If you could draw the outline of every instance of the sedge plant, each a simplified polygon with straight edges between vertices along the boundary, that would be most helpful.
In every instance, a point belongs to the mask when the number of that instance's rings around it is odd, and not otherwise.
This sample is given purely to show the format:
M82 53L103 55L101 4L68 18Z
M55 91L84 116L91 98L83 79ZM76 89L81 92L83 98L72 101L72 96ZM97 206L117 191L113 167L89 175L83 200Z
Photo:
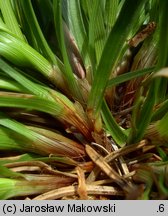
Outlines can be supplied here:
M167 176L168 168L168 135L167 131L168 119L168 93L167 89L168 65L168 25L167 14L168 2L164 0L126 0L40 0L36 1L26 0L0 0L0 142L0 199L105 199L168 199L168 180Z

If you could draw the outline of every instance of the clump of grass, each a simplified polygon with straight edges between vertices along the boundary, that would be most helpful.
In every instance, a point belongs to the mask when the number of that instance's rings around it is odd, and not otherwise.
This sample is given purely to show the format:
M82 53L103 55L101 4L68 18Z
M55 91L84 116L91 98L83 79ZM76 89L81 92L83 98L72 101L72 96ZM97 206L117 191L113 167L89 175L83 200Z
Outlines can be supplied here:
M0 138L0 199L107 199L167 199L168 195L167 186L168 138L167 129L168 112L167 114L168 102L167 86L168 42L167 34L168 28L167 11L168 5L167 1L152 0L148 1L144 0L110 1L85 0L81 1L42 0L36 1L6 0L0 2Z

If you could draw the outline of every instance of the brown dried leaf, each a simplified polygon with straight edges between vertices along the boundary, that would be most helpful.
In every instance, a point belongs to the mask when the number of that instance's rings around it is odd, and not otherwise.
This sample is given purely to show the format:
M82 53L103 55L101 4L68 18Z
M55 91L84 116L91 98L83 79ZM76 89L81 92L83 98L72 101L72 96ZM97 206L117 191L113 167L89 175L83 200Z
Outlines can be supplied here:
M126 146L123 147L117 150L112 152L104 158L107 163L111 162L120 157L134 151L138 151L137 150L142 148L148 144L148 141L144 140L143 139L140 143L132 145ZM87 183L90 183L95 181L100 171L99 167L95 167L88 177L87 179Z
M142 148L148 144L148 141L147 140L143 140L139 142L139 143L126 146L123 147L115 151L110 153L110 154L105 157L105 160L106 162L110 162L121 156L125 155L134 151L138 151L137 150Z
M78 177L78 187L77 191L80 197L80 199L85 200L89 199L88 198L87 194L87 190L85 181L85 177L84 172L80 167L76 167L76 169Z
M25 168L20 168L23 167L27 167L27 171L31 169L30 167L39 167L41 171L42 172L48 174L50 174L60 176L65 176L73 178L77 178L77 176L73 174L66 172L59 171L54 169L45 163L40 161L26 161L24 162L19 162L9 163L5 165L7 168L11 168L17 170L19 166L19 168L20 170Z
M65 187L50 191L46 193L40 195L34 198L33 200L49 200L60 199L61 197L68 196L72 196L77 195L77 186L69 186ZM123 192L113 187L109 186L103 186L87 185L87 194L90 195L108 195L119 196L123 196L124 194Z
M125 187L127 183L113 168L108 165L110 164L107 164L103 157L99 154L92 148L88 145L86 145L86 151L89 156L98 167L108 176L116 182L119 186L123 188L124 187Z
M9 169L12 170L14 172L39 172L37 173L41 172L41 169L39 167L35 166L22 166L20 167L16 167Z

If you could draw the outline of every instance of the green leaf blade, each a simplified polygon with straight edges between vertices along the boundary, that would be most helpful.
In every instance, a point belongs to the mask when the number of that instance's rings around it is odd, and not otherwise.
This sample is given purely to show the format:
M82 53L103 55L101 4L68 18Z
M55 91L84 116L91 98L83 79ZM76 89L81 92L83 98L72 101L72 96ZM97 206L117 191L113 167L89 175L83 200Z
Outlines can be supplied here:
M146 1L146 0L143 1L139 0L137 1L129 0L124 3L118 18L115 24L110 33L104 48L101 59L96 72L95 75L93 84L90 95L89 94L88 105L88 110L92 110L93 111L93 115L96 116L100 111L103 99L103 97L109 77L112 70L116 65L118 58L123 50L123 48L126 44L126 42L130 33L132 25L134 24L136 18L138 18L138 14L137 11L141 12L140 11ZM99 97L96 96L99 95Z

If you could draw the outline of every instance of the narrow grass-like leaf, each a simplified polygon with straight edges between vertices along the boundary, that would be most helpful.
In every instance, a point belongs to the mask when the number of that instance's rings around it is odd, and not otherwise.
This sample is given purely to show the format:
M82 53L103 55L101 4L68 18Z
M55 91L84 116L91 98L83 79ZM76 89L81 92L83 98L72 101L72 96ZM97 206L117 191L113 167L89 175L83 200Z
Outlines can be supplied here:
M105 26L103 16L104 10L103 6L103 2L94 0L93 3L93 8L91 11L90 15L89 32L89 38L90 50L94 50L95 52L96 57L96 61L98 64L104 47L104 45L106 41L106 35ZM95 27L96 25L96 29Z
M1 165L0 166L0 174L1 172L0 176L2 177L15 178L24 178L24 175L20 173L16 173L5 167Z
M12 8L11 1L9 0L4 0L6 1L1 0L0 3L0 8L5 22L8 28L22 40L25 41L25 39L22 33L16 18L14 12Z
M105 123L105 125L108 130L110 134L114 140L119 146L123 146L126 142L127 137L123 131L116 122L111 113L105 101L104 100L102 107L102 113L103 119Z
M166 140L168 140L167 128L168 124L168 111L163 117L157 124L157 130L160 134L160 136L165 137Z
M58 35L60 42L60 46L62 53L65 66L65 79L68 85L70 90L72 93L74 98L78 99L79 101L83 101L82 95L77 82L73 73L69 60L66 48L64 32L63 27L64 24L62 18L62 2L59 0L58 1L54 0L54 13L55 29L58 30L59 34Z
M18 151L18 152L22 151L27 150L28 143L24 141L21 141L17 136L17 140L16 140L13 135L13 139L11 136L13 134L10 134L10 130L1 126L0 129L0 138L1 136L0 143L0 151L8 151L13 152ZM1 164L3 165L2 161Z
M143 137L145 133L146 129L149 124L151 120L152 116L153 107L155 103L156 91L155 87L155 83L152 83L149 90L148 94L140 111L139 115L138 115L135 123L136 125L136 131L130 132L130 135L132 135L132 138L129 137L128 139L132 141L129 142L134 143L140 141ZM134 130L133 127L132 129Z
M130 80L136 78L146 75L154 71L155 67L149 67L151 68L146 68L139 70L129 72L118 76L108 81L107 89L109 87L111 87L117 85Z
M31 140L35 141L35 136L33 135L37 134L30 131L30 130L23 125L22 124L10 119L5 115L1 112L0 115L0 125L1 125L10 129L16 132L17 133L22 135Z
M2 96L2 94L1 93L0 100L0 107L7 107L24 108L30 110L37 110L43 112L48 113L55 116L59 116L61 118L64 114L63 107L62 105L55 102L51 102L51 101L34 96L30 95L26 95L28 96L27 99L25 94L25 97L20 95L22 97L17 97L17 95L9 96Z
M152 121L160 120L167 112L168 108L168 99L166 100L162 103L161 103L159 108L153 113L152 117Z
M15 36L5 31L0 30L0 54L14 64L20 66L24 67L33 68L41 73L54 84L60 88L63 88L65 85L62 75L59 68L58 69L57 65L52 66L47 60L34 49L30 46L24 42L20 40Z
M35 50L26 43L15 36L6 32L1 30L0 33L0 41L1 43L0 54L8 59L15 64L17 64L21 66L29 66L29 67L33 66L42 73L46 76L50 76L49 75L52 71L53 70L51 64L41 55Z
M86 121L77 114L75 108L71 102L64 96L56 92L53 92L53 96L55 99L55 101L52 101L37 97L38 96L19 94L14 94L12 95L4 92L1 94L0 107L9 107L22 108L30 110L35 110L43 112L50 114L55 117L62 121L66 121L63 123L67 123L73 126L79 131L89 140L91 139L91 132L88 122Z
M63 1L63 16L69 29L70 29L70 32L72 32L73 36L74 37L80 52L84 60L86 59L86 64L88 60L86 54L87 56L87 45L86 43L87 37L83 21L81 11L80 5L80 1L78 0L72 0L70 1Z
M75 157L80 157L85 154L84 153L84 148L83 146L64 137L60 135L55 134L53 131L53 133L49 132L51 133L50 137L46 135L48 131L44 130L40 130L39 128L38 134L35 129L35 131L14 120L10 119L5 115L2 113L0 113L0 125L7 128L11 130L11 134L12 136L12 131L16 133L16 135L13 134L14 143L16 142L15 140L17 136L19 141L19 144L23 144L20 146L20 150L24 149L30 152L34 152L45 155L49 154L66 156ZM24 140L26 143L25 147L24 144Z
M96 49L95 45L96 39L96 33L98 33L98 31L96 27L95 29L95 25L99 27L98 23L99 21L98 22L99 16L97 19L98 13L98 12L101 13L100 6L100 2L98 1L93 1L93 8L94 9L90 10L89 15L90 22L89 23L89 52L92 64L92 66L94 70L93 72L95 71L97 64L98 63L96 58L99 56L96 57ZM101 21L102 23L102 18ZM101 15L102 17L102 14ZM100 56L99 57L100 59Z
M168 159L168 157L166 153L161 147L157 147L157 152L158 150L159 155L162 159L162 161L167 161Z
M69 196L88 198L87 193L95 197L102 194L105 198L109 195L130 199L153 199L162 198L166 199L168 195L166 187L168 180L167 151L168 138L167 131L168 113L167 68L168 64L167 13L168 4L166 0L71 0L40 0L36 1L28 0L0 0L0 133L0 199L16 198L23 195L23 199L30 195L32 199L56 199ZM96 187L85 185L85 172L88 177L87 182L103 186ZM121 186L123 190L114 187L116 183ZM78 185L70 186L78 180ZM100 154L108 155L103 159ZM95 146L94 151L89 145ZM110 184L109 189L105 184ZM132 187L135 182L136 188ZM107 177L112 179L103 179Z
M53 9L52 5L53 6L51 1L45 0L40 0L36 2L33 2L34 7L34 11L35 11L40 27L41 25L43 29L41 30L45 30L44 31L45 36L50 26L50 22L52 21L53 17ZM39 13L37 12L38 10L39 12Z
M22 86L23 86L22 89L26 89L28 94L29 93L34 94L42 98L50 99L52 98L50 94L44 89L39 85L35 83L34 83L29 79L24 76L15 69L9 65L4 61L1 58L0 60L0 66L1 70L2 70L11 77L15 80Z
M160 32L159 39L159 55L158 60L157 69L159 69L168 65L168 50L166 44L168 44L168 40L167 36L168 34L168 30L167 26L168 26L167 12L166 8L168 7L168 1L164 0L165 1L159 1L160 16L158 17L160 18L159 23Z
M49 46L43 34L39 25L35 14L33 8L32 4L30 0L25 0L27 1L21 1L22 7L25 14L26 20L27 18L27 22L30 26L31 31L32 30L34 38L35 37L39 47L45 57L51 62L57 65L57 62L55 56Z
M36 41L37 40L33 37L33 33L30 28L29 23L28 23L24 14L24 13L21 2L20 0L10 0L12 1L13 9L14 11L20 26L21 26L22 31L23 31L26 38L26 42L30 45L35 49L38 51L39 51L38 48L39 48Z
M158 60L156 70L158 70L162 68L168 66L168 48L167 50L168 39L166 35L168 34L168 28L164 26L168 26L167 12L166 8L168 7L168 2L166 1L160 1L158 2L159 6L158 7L160 12L159 21L158 26L159 24L158 36L159 34L158 52ZM158 78L156 82L156 87L158 90L156 101L157 102L161 102L165 99L166 95L167 87L167 80L166 80L163 78Z
M10 33L11 32L7 26L4 22L0 16L0 29L1 29L5 31Z
M105 11L106 13L104 14L107 25L107 31L110 32L110 30L113 26L117 18L118 13L119 9L118 4L119 6L119 0L115 0L111 1L112 0L106 0L106 11Z
M26 153L24 154L23 154L11 157L4 157L0 158L0 165L5 165L17 162L23 162L36 161L40 161L50 164L57 164L57 162L62 164L70 165L74 166L78 164L77 162L70 158L66 157L51 156L41 157L37 154L30 153Z
M5 90L17 92L21 92L25 90L21 85L17 83L12 80L5 78L1 77L0 82L0 88L1 90Z
M123 46L125 45L127 38L129 35L132 27L135 21L138 17L143 5L146 1L146 0L142 1L138 0L138 1L129 0L124 2L124 4L117 20L109 35L109 36L105 45L99 65L95 74L94 80L89 98L88 103L88 110L92 110L93 114L93 116L96 116L100 111L103 99L103 97L107 83L109 77L112 70L116 65L118 58L123 50ZM99 97L96 96L99 95Z

